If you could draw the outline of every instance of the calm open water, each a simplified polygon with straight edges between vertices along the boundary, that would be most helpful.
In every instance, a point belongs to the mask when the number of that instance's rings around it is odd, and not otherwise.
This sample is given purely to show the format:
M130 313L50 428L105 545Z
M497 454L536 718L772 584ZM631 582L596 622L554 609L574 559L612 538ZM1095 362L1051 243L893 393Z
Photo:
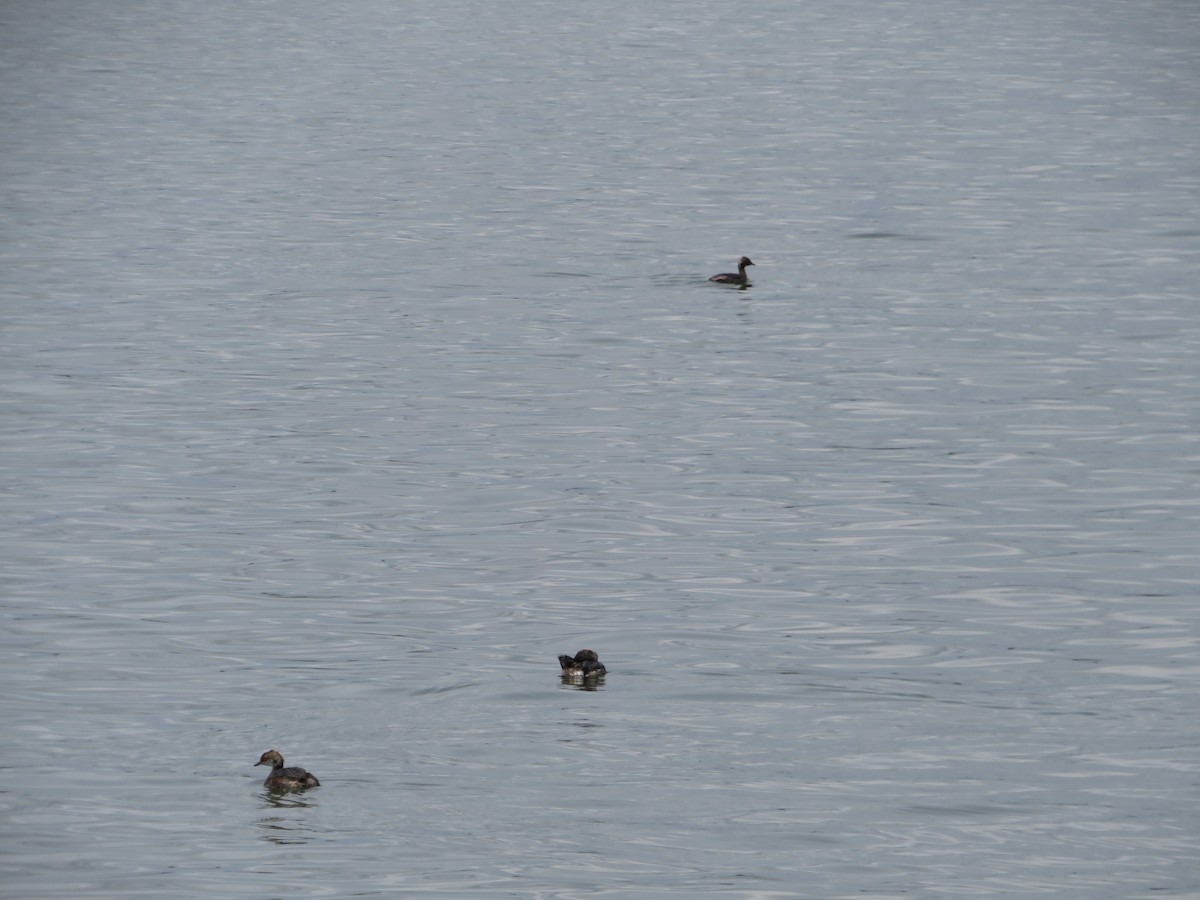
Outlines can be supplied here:
M1197 541L1200 512L1200 8L1189 0L685 2L135 2L43 0L0 9L0 160L4 509L0 892L9 898L633 897L828 898L1200 897L1200 654ZM272 799L252 764L272 746L322 778L318 791ZM555 654L595 646L612 673L595 692L560 684ZM758 263L746 293L705 282L745 253Z

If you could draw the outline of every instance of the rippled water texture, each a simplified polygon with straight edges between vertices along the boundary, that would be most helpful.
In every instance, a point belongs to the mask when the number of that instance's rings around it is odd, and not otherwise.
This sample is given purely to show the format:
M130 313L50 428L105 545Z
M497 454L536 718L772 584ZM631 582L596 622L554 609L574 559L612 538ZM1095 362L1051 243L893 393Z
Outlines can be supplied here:
M1200 12L1192 2L614 2L108 3L46 1L0 11L3 389L4 637L0 892L14 898L520 897L1155 898L1199 897L1197 572L1200 225ZM272 747L322 780L309 793L269 796L254 762ZM593 646L611 672L601 684L562 684L555 656ZM745 253L758 263L744 293L706 282Z

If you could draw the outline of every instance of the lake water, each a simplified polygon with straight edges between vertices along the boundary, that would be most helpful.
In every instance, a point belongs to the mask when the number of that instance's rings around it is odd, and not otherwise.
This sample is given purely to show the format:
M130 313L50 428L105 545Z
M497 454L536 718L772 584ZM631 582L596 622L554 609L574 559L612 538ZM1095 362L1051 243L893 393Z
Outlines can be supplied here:
M1189 0L1069 2L630 2L159 2L11 2L0 14L4 470L4 648L0 892L11 898L633 897L828 898L1200 898L1200 619L1197 526L1200 519L1200 7ZM319 790L272 798L252 764L270 747L320 776ZM555 655L594 646L611 672L597 691L560 683ZM707 283L746 253L757 262L746 292Z

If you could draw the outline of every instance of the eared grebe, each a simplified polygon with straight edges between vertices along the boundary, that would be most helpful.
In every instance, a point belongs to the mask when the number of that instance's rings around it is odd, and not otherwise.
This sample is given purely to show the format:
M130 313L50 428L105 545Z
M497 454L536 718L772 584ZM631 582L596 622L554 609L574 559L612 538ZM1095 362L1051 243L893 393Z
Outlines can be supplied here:
M284 767L284 759L278 750L271 749L263 753L256 765L269 765L273 768L263 784L270 790L280 792L305 789L320 786L317 777L300 767Z
M583 648L574 657L564 654L558 656L563 677L571 679L593 679L601 677L607 674L606 666L599 661L597 653L593 650Z
M738 265L738 273L723 273L712 276L709 281L713 282L743 286L751 286L746 273L746 268L755 264L747 257L744 256L740 258Z

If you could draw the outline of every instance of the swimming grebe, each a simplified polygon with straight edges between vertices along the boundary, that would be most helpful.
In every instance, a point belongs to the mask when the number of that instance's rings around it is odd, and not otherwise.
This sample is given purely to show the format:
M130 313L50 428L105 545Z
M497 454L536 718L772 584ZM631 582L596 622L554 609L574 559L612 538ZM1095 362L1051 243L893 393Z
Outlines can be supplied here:
M601 677L607 674L606 666L599 661L597 653L593 650L583 648L574 657L564 654L558 656L563 678L575 678L592 679Z
M315 776L304 769L299 767L284 767L284 759L279 751L272 749L263 753L256 765L272 765L272 770L263 784L270 790L280 792L305 789L319 786L319 781Z
M712 276L709 281L713 282L738 285L743 286L751 286L745 271L748 266L756 265L747 257L744 256L740 258L738 265L738 273L723 273Z

